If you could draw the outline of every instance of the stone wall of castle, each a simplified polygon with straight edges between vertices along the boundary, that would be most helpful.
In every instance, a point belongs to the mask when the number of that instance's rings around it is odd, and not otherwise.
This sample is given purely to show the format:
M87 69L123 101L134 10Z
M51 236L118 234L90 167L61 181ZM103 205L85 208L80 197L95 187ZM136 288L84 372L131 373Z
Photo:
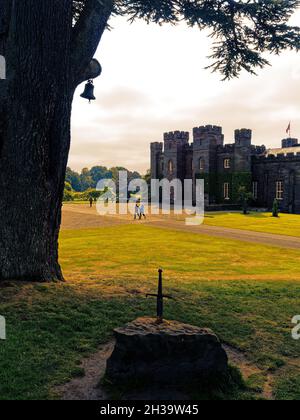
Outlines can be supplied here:
M252 131L247 129L236 130L234 134L234 144L224 144L224 136L221 127L210 125L193 128L193 141L189 144L189 133L180 131L169 132L164 134L163 142L151 143L151 172L152 178L166 178L170 180L177 178L181 180L203 178L206 186L205 196L207 205L238 205L238 190L240 186L244 186L249 190L253 190L255 196L254 205L272 209L274 198L279 197L279 204L282 211L300 213L300 147L297 139L283 139L282 148L266 150L265 146L252 146Z

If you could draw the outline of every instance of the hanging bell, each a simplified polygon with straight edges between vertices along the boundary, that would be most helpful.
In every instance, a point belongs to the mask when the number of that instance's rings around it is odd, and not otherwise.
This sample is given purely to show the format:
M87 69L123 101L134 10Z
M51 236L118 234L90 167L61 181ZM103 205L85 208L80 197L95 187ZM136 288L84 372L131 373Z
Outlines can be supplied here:
M88 82L86 83L84 91L80 96L85 99L89 100L90 103L92 100L96 100L96 97L94 95L94 85L92 80L88 80Z

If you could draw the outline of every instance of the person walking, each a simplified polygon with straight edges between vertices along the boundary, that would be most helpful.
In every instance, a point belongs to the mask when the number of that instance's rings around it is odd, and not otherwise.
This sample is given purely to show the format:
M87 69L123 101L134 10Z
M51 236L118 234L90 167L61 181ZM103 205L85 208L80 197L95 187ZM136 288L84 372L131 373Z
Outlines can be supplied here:
M134 219L135 221L138 217L140 220L140 203L141 202L137 201L135 206L135 210Z
M145 207L143 203L142 203L139 210L139 215L140 221L142 218L146 219L145 211Z
M91 196L89 200L90 206L91 209L93 206L93 199Z

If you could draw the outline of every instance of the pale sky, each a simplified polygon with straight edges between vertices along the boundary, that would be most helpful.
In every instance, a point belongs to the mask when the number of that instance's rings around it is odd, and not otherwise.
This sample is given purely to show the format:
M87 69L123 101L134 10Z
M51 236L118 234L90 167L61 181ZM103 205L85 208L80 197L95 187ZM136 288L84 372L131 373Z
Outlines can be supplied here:
M129 25L124 18L115 18L110 21L113 31L106 31L96 55L103 68L102 76L95 80L95 92L97 99L90 105L79 96L83 91L84 85L80 86L75 96L72 121L72 142L69 165L76 170L96 165L111 166L124 166L131 170L137 170L143 173L150 167L150 142L163 140L163 132L177 130L192 131L193 127L210 124L223 126L226 144L233 142L233 133L236 128L249 128L253 130L253 144L264 144L269 147L279 147L290 120L292 125L292 136L300 138L300 54L285 52L280 56L271 58L272 66L258 71L258 77L243 73L239 79L222 82L220 74L213 74L204 68L211 62L207 58L211 51L207 33L181 25L176 27L167 25L163 26L149 25L141 21ZM293 23L300 26L300 11L294 16Z

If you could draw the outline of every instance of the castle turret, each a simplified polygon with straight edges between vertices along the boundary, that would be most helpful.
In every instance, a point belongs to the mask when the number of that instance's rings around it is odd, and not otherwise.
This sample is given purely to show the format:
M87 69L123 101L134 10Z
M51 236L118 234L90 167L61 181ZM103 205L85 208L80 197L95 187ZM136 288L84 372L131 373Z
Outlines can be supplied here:
M252 131L248 129L241 129L239 130L235 130L235 140L234 163L234 168L235 172L251 172L251 154L252 146L251 148L252 136Z
M164 177L171 179L177 178L183 180L185 177L185 152L189 145L189 132L177 131L166 133L164 135Z
M151 143L151 178L154 179L160 179L163 175L162 158L163 160L163 143L159 142L153 142L155 143Z
M204 126L196 127L193 130L193 135L194 139L193 144L193 175L194 179L199 178L205 178L209 179L208 174L212 175L216 173L217 169L217 150L219 146L223 146L224 142L224 136L221 127L213 125L208 125ZM211 185L206 184L205 193L205 200L207 205L210 201L215 202L215 197L211 190L212 190Z
M194 170L195 174L200 173L208 173L216 171L216 157L217 147L224 145L224 136L222 132L222 128L217 126L209 125L205 126L197 127L193 129L193 134L194 138L193 147Z
M298 139L296 138L286 138L288 139L283 139L282 142L282 148L288 148L295 147L299 145L298 143Z
M207 126L203 126L197 127L193 129L194 145L194 149L196 149L200 147L204 148L208 148L210 146L216 146L223 145L224 143L224 136L222 132L222 127L211 125L205 125Z

